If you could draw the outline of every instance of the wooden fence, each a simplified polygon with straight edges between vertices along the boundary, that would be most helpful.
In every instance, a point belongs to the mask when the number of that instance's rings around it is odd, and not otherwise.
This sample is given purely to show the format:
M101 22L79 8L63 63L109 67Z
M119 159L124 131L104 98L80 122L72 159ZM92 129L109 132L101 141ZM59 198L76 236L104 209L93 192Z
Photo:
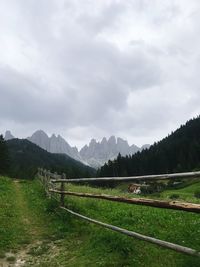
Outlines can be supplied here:
M123 234L132 237L152 243L170 249L183 253L191 255L200 257L200 252L193 249L161 240L147 236L112 225L101 222L85 216L75 212L65 207L65 195L69 195L79 197L92 198L125 203L132 204L149 206L158 208L162 208L180 210L190 212L200 213L200 204L196 204L176 201L167 201L151 199L143 198L129 198L121 196L116 196L101 194L94 194L73 192L65 190L65 183L75 183L97 181L139 181L152 180L173 179L178 178L180 179L200 177L200 172L176 173L172 174L152 175L143 176L123 177L112 177L90 178L66 179L66 174L59 175L56 173L52 173L49 171L38 168L38 176L44 187L46 192L49 197L53 197L60 202L60 208L77 217L90 222L104 227ZM56 187L56 184L60 184L59 188ZM58 198L59 194L61 196Z

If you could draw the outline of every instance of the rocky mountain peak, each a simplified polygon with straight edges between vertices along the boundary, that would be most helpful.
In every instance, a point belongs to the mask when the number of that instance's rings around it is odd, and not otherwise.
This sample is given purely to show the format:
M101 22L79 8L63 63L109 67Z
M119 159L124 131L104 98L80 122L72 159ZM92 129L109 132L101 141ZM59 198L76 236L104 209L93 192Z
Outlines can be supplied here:
M70 146L67 142L61 135L52 134L50 138L43 130L38 130L31 135L33 136L26 138L31 142L52 153L61 153L66 154L71 157L93 167L99 167L109 160L111 160L117 157L119 153L123 156L130 155L149 147L149 145L145 145L140 148L135 145L129 146L128 142L120 137L110 136L109 138L103 137L101 141L97 142L94 138L90 141L89 145L85 145L80 151L75 147ZM5 135L5 139L8 140L14 138L14 136L8 130Z
M53 140L53 138L56 139L57 138L55 134L53 133L51 137Z
M76 147L72 147L67 143L63 137L59 135L57 137L54 133L50 138L44 131L40 130L38 131L36 131L32 136L27 139L32 142L51 153L61 153L66 154L75 159L80 161L81 160L80 156Z
M5 133L5 137L4 138L6 141L9 140L16 138L12 135L11 131L7 130Z
M117 140L117 144L120 145L124 145L129 146L127 140L123 140L122 138L118 137Z
M90 143L91 145L96 144L97 144L96 139L92 138L94 139L91 139Z
M107 141L106 137L103 137L101 143L102 144L106 144L107 142Z
M48 135L42 130L38 130L36 131L31 135L34 136L41 136L48 137Z
M116 140L115 136L111 136L108 140L108 144L112 145L116 145Z
M147 149L151 146L148 144L144 144L141 148L141 150Z
M120 152L122 156L133 154L140 150L140 148L135 145L129 146L128 142L125 140L119 137L112 136L107 139L104 136L100 143L93 139L90 141L89 146L85 145L80 151L80 155L82 159L90 165L94 167L99 167L109 160L109 159L113 159L117 157Z

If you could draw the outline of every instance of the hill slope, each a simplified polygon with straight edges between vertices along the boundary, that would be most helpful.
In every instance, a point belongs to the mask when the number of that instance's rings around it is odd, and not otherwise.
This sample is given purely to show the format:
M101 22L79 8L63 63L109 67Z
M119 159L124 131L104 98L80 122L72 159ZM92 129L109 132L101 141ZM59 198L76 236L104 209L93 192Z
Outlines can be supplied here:
M137 153L135 155L128 157L122 157L119 155L117 159L104 165L99 172L99 176L111 176L115 175L120 176L133 175L154 174L176 172L189 171L200 168L200 117L191 120L167 137L151 146L150 148Z
M64 154L53 154L46 151L29 141L25 139L14 139L7 141L10 158L10 163L11 167L9 173L11 177L29 178L33 178L36 172L38 167L42 167L60 173L64 172L70 177L77 177L90 176L90 173L94 175L95 171L92 168L88 167Z

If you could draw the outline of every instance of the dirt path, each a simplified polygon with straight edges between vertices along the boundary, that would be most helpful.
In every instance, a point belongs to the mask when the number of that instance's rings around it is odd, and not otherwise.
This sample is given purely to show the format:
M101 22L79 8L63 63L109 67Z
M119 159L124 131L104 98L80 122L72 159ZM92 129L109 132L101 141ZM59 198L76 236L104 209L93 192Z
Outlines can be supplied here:
M20 212L21 217L21 221L24 226L25 230L31 238L33 242L38 240L41 236L41 226L32 213L31 209L29 209L26 198L25 197L20 181L16 180L14 180L15 190L16 194L15 197L18 205L18 209Z
M19 180L15 180L13 181L15 192L15 197L14 195L16 205L16 209L19 211L20 221L23 226L25 233L25 235L29 237L28 244L22 244L21 249L15 252L11 251L6 253L4 259L0 259L0 267L17 267L34 266L38 265L38 261L40 257L43 253L49 252L53 249L55 255L56 248L54 243L50 241L43 240L43 235L45 230L44 227L44 222L34 214L34 212L29 206L26 197L26 192L24 192L23 185Z

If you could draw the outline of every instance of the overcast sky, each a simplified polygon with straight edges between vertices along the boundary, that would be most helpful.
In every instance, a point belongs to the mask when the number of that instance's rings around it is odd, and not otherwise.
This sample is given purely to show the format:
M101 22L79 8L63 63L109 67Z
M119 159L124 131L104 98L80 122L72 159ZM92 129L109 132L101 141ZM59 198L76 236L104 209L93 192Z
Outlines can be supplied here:
M116 135L128 140L129 144L141 145L145 143L152 143L162 138L187 120L200 113L200 0L194 0L94 0L0 0L0 132L4 133L8 128L16 137L25 137L31 135L36 129L42 129L49 134L60 134L71 144L79 147L88 142L92 138L100 139L104 136Z

